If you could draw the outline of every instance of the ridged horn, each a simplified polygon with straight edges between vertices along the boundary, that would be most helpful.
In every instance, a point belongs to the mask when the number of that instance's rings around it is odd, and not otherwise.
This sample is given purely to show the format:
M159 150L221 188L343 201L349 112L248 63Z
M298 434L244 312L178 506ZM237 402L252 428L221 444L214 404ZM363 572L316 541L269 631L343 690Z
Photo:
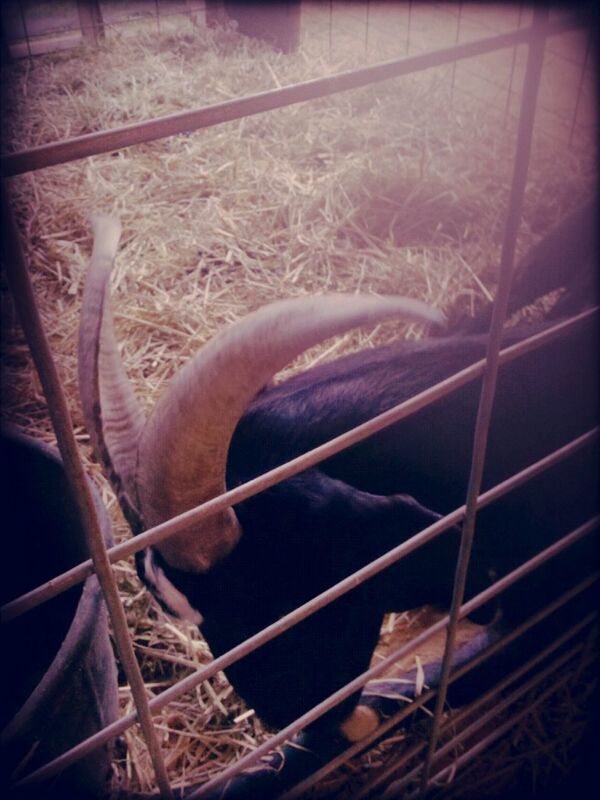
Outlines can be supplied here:
M280 369L305 350L327 338L353 328L397 317L442 325L443 314L418 301L400 297L379 298L371 296L329 295L285 300L266 306L222 332L204 347L176 376L146 422L133 394L118 353L110 302L110 274L120 238L120 224L111 217L96 215L92 218L94 245L84 291L79 340L79 381L84 417L95 452L112 483L125 514L135 532L152 527L223 492L228 449L236 424L254 397ZM156 545L167 562L178 569L203 573L231 551L242 534L234 511L230 508Z
M164 396L159 400L142 433L139 450L138 494L146 525L155 525L224 491L228 448L236 424L256 394L269 382L273 375L303 351L327 338L352 328L398 317L439 324L445 320L442 314L418 301L402 298L380 298L372 296L326 295L280 301L262 308L224 331L210 342L178 373ZM229 509L161 543L157 547L168 563L177 568L190 571L205 571L231 551L239 539L241 531L233 510Z
M119 354L115 335L110 298L110 275L117 250L121 232L120 223L115 218L104 215L93 215L90 219L94 234L93 250L85 281L79 331L78 356L78 380L84 419L95 455L103 467L114 489L127 520L136 534L142 528L136 493L136 470L138 442L146 419L134 395L124 370Z

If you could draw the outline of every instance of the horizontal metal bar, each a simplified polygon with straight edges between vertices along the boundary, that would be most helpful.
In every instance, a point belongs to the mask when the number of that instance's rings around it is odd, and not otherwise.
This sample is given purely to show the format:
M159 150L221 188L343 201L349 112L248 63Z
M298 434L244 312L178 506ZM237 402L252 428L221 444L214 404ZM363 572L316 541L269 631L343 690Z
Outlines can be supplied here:
M285 794L280 800L293 800L297 797L301 797L308 788L354 756L366 750L375 742L434 696L438 690L434 688L426 691L379 726L373 733L354 744ZM589 588L600 579L600 575L595 575L582 581L547 606L463 665L452 672L450 679L451 683L466 674L544 619L576 596ZM598 612L593 612L557 640L536 655L479 698L476 703L484 703L546 657L552 652L593 622L598 616ZM403 754L398 762L381 771L368 786L368 790L360 790L355 799L358 800L383 783L415 755L426 746L426 742L422 741L408 753ZM464 715L461 711L451 719L453 724L461 721L467 712L471 713L474 704L470 704Z
M457 770L493 743L505 735L512 727L530 714L537 707L542 704L565 684L572 680L572 676L568 674L560 677L550 686L523 708L506 721L497 726L489 735L480 740L465 753L455 758L451 765L445 767L429 779L428 788L441 788L438 784L452 771ZM573 659L583 648L583 644L572 648L568 655ZM547 671L550 675L563 665L564 658L558 657L555 668ZM405 796L406 800L415 800L421 792L417 790ZM539 683L535 675L531 680L532 688ZM549 676L544 670L544 679ZM387 793L383 797L388 797Z
M538 93L541 82L546 40L543 33L548 23L548 9L541 5L534 8L532 29L535 33L530 40L524 77L511 181L499 269L499 278L492 309L486 356L486 368L482 381L473 439L471 460L465 505L466 509L462 526L459 551L455 569L448 627L439 684L429 738L427 754L424 760L421 779L422 795L425 792L442 722L457 633L460 606L463 602L466 588L479 508L478 501L482 486L490 429L495 405L500 363L499 357L514 273L516 241L520 224L530 161Z
M478 742L466 752L455 759L451 765L441 770L432 779L431 783L442 780L450 771L455 772L478 755L485 749L503 736L516 724L528 716L537 707L547 701L547 699L573 680L572 674L557 676L556 680L542 693L534 699L520 711L515 714L503 724L486 737ZM571 655L572 659L578 656L584 646L573 648ZM410 794L406 798L415 798L417 794ZM431 786L433 789L442 787Z
M369 680L378 676L387 668L445 627L448 621L447 615L410 642L397 649L377 665L363 673L243 758L208 784L207 789L231 776L232 771L236 774L315 720L359 689ZM180 681L149 701L149 707L154 713L236 661L282 633L326 604L324 597L330 594L329 590L291 612L213 661ZM550 558L555 556L593 531L599 522L600 518L594 518L542 552L466 603L461 609L461 616L467 616L517 580L523 577ZM121 733L137 721L137 712L131 712L24 778L15 785L20 786L49 777ZM334 587L334 589L352 580L352 576Z
M485 358L453 376L349 431L268 472L116 546L108 551L109 560L113 563L129 557L138 551L155 544L209 517L315 465L383 429L413 414L482 375L485 365ZM5 622L25 612L87 578L93 571L92 560L87 560L25 594L0 607L0 621ZM500 363L504 364L552 341L598 313L598 308L594 308L505 349L500 352ZM460 513L458 517L450 515L443 519L449 522L441 531L462 520ZM567 455L574 451L567 446L555 453ZM519 484L504 482L502 493ZM580 437L575 449L588 443L586 437ZM542 459L545 468L554 462ZM585 436L595 436L595 431ZM518 475L527 475L525 470Z
M41 382L58 444L65 476L72 491L72 497L81 525L81 535L92 557L97 576L110 617L117 651L124 671L130 684L150 756L162 794L167 799L172 797L163 758L148 706L144 681L133 648L125 613L112 567L109 561L94 499L81 459L66 398L41 320L19 234L8 200L5 184L2 180L3 255L11 292L27 342Z
M453 748L492 720L568 661L576 654L584 649L584 643L580 642L558 657L549 665L533 675L530 679L503 698L491 709L481 714L469 725L458 733L436 751L433 762L438 762ZM441 732L445 731L450 725L457 726L513 683L576 635L589 626L598 618L597 611L589 614L576 626L518 668L494 687L456 714L442 726ZM421 765L417 765L399 779L390 784L383 796L384 800L393 798L412 781L417 779L421 770ZM392 773L391 769L386 775L378 776L377 784L369 785L369 791L385 782ZM404 757L394 767L393 772L399 771L409 759ZM418 749L410 754L411 759L426 747L426 742L421 742ZM355 800L360 800L363 794L359 793Z
M532 34L532 27L520 29L428 53L390 61L224 102L193 110L132 124L108 131L97 132L3 156L0 160L0 173L5 177L60 164L183 133L187 133L275 109L361 87L374 83L491 52L495 50L528 41ZM573 18L550 23L543 33L548 36L563 33L579 26Z
M432 626L423 634L417 637L410 643L399 648L375 666L364 672L281 731L255 750L238 760L235 765L226 769L198 790L189 795L188 800L195 800L204 796L214 788L238 774L245 768L253 765L264 755L333 708L362 687L369 680L379 675L414 648L414 642L419 644L429 638L448 624L450 616L446 615L442 620ZM587 535L598 526L600 519L596 518L571 533L506 576L489 589L484 591L460 607L460 617L463 618L487 602L503 590L532 571L550 558L555 556Z

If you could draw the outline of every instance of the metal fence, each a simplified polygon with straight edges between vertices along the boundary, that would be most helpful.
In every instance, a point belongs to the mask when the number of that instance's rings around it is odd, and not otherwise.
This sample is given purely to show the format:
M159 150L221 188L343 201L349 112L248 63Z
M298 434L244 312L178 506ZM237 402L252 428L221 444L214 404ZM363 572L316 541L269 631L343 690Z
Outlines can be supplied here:
M499 34L530 25L532 9L523 3L494 10L465 3L423 3L369 0L359 3L340 0L325 2L302 0L301 7L300 45L334 60L343 52L354 52L365 64L402 54L409 56ZM11 0L0 7L2 26L2 52L9 58L27 57L77 46L83 43L94 44L115 34L134 35L142 31L164 32L186 20L191 24L221 24L229 19L222 11L223 3L218 0L132 0L124 3L113 0L67 0L57 5L50 16L32 0ZM580 42L568 44L550 41L546 49L545 77L537 107L538 120L547 133L571 144L575 136L594 137L595 121L594 103L595 79L592 58L594 31L579 31ZM500 119L504 125L517 123L519 91L525 65L523 55L516 46L511 49L487 50L490 58L479 60L475 67L469 61L449 63L448 72L452 100L475 102Z
M500 279L491 326L487 359L351 431L259 477L109 550L105 548L78 450L65 398L37 309L21 244L3 180L3 207L7 272L16 307L43 387L66 472L74 488L87 532L91 558L2 607L2 621L16 618L96 572L111 616L118 653L131 688L137 709L18 782L21 787L51 776L139 721L153 762L161 797L173 797L152 717L152 713L429 541L453 525L462 522L463 532L451 607L448 615L415 639L360 676L189 796L201 797L250 766L382 672L390 661L400 659L438 631L447 628L448 634L428 745L418 745L375 777L362 791L361 797L390 781L401 766L417 755L421 761L388 789L393 794L418 777L423 794L446 772L438 766L445 752L469 733L482 729L500 708L507 708L532 686L540 684L566 660L585 657L586 649L576 636L591 625L597 615L590 613L558 640L499 683L462 714L465 718L475 708L487 709L464 731L439 747L443 726L442 713L449 683L592 584L598 576L583 581L469 665L450 673L458 621L543 564L598 528L598 519L593 519L465 603L464 590L478 510L597 438L597 428L491 489L481 494L488 430L499 366L545 343L581 322L587 313L563 323L506 350L501 350L501 333L507 310L516 242L526 181L536 104L547 38L569 30L575 23L549 19L546 9L536 10L530 25L427 53L415 54L348 72L154 120L58 142L2 157L2 178L213 125L441 65L455 65L470 57L525 43L528 49L510 196L501 259ZM410 414L479 376L483 376L470 479L464 505L375 561L149 701L136 660L111 565L297 473ZM364 750L437 693L430 689L386 722L375 733L351 747L288 794L293 798L355 753ZM489 733L489 727L455 764L461 766L506 732L524 712L518 712ZM506 690L514 680L573 639L571 648L500 699L491 713L486 702Z

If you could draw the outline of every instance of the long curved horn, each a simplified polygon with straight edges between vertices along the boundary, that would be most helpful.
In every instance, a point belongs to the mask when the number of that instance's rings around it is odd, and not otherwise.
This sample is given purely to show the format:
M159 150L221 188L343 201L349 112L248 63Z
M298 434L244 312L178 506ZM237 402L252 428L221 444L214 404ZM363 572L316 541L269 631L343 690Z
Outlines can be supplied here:
M78 354L78 379L84 419L95 455L102 465L116 493L122 509L130 525L136 533L142 528L136 494L136 470L138 442L145 420L144 415L134 396L120 359L115 335L110 300L110 276L121 233L120 223L110 216L94 215L90 219L94 234L94 245L84 287L79 333Z
M444 320L443 314L414 299L332 295L284 300L262 308L213 338L177 375L146 423L136 401L119 358L110 305L109 280L120 234L119 222L107 216L92 217L95 240L84 292L79 342L79 384L85 420L95 451L115 489L124 512L134 531L154 526L223 492L228 449L236 425L251 401L276 372L308 348L329 337L355 327L399 317L440 325ZM234 511L230 508L156 545L167 562L178 569L203 573L232 550L242 534Z
M381 298L369 296L326 295L281 301L262 308L224 331L209 343L178 373L164 396L159 400L142 433L139 452L138 493L146 524L155 525L225 491L225 471L229 444L237 423L251 401L278 371L303 351L329 337L351 328L399 317L440 324L444 319L441 313L417 301L404 298ZM156 546L171 566L190 571L204 571L231 551L241 534L234 511L230 509L201 522L200 530L192 527Z

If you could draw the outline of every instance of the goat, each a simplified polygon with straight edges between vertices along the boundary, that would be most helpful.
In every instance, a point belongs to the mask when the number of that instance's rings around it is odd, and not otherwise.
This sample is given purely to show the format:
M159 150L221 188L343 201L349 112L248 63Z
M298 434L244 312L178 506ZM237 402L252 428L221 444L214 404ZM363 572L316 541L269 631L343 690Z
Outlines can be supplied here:
M272 468L424 390L485 356L486 335L458 335L394 344L354 354L314 367L277 385L267 385L274 373L305 348L342 330L399 315L440 323L439 313L404 298L328 296L283 301L259 310L214 338L178 373L146 422L134 397L118 354L111 314L108 279L120 236L119 224L111 217L94 218L94 246L84 292L79 341L79 383L85 420L96 455L105 468L134 533L155 525ZM198 623L217 656L462 504L467 483L480 380L475 380L380 433L299 474L142 552L136 561L140 575L166 610ZM449 602L460 533L455 527L230 667L226 673L237 691L269 726L283 727L368 667L385 612ZM491 426L483 489L489 488L594 426L598 406L596 321L589 317L560 337L501 367ZM490 574L502 575L588 518L598 509L596 449L591 444L480 512L468 588L469 597L490 583ZM584 546L573 557L551 565L526 589L513 589L502 607L509 624L519 620L594 560ZM354 739L349 722L359 698L353 695L314 724L315 731L339 731ZM546 327L544 323L505 330L505 345L513 344ZM567 223L559 237L569 239L579 234Z

